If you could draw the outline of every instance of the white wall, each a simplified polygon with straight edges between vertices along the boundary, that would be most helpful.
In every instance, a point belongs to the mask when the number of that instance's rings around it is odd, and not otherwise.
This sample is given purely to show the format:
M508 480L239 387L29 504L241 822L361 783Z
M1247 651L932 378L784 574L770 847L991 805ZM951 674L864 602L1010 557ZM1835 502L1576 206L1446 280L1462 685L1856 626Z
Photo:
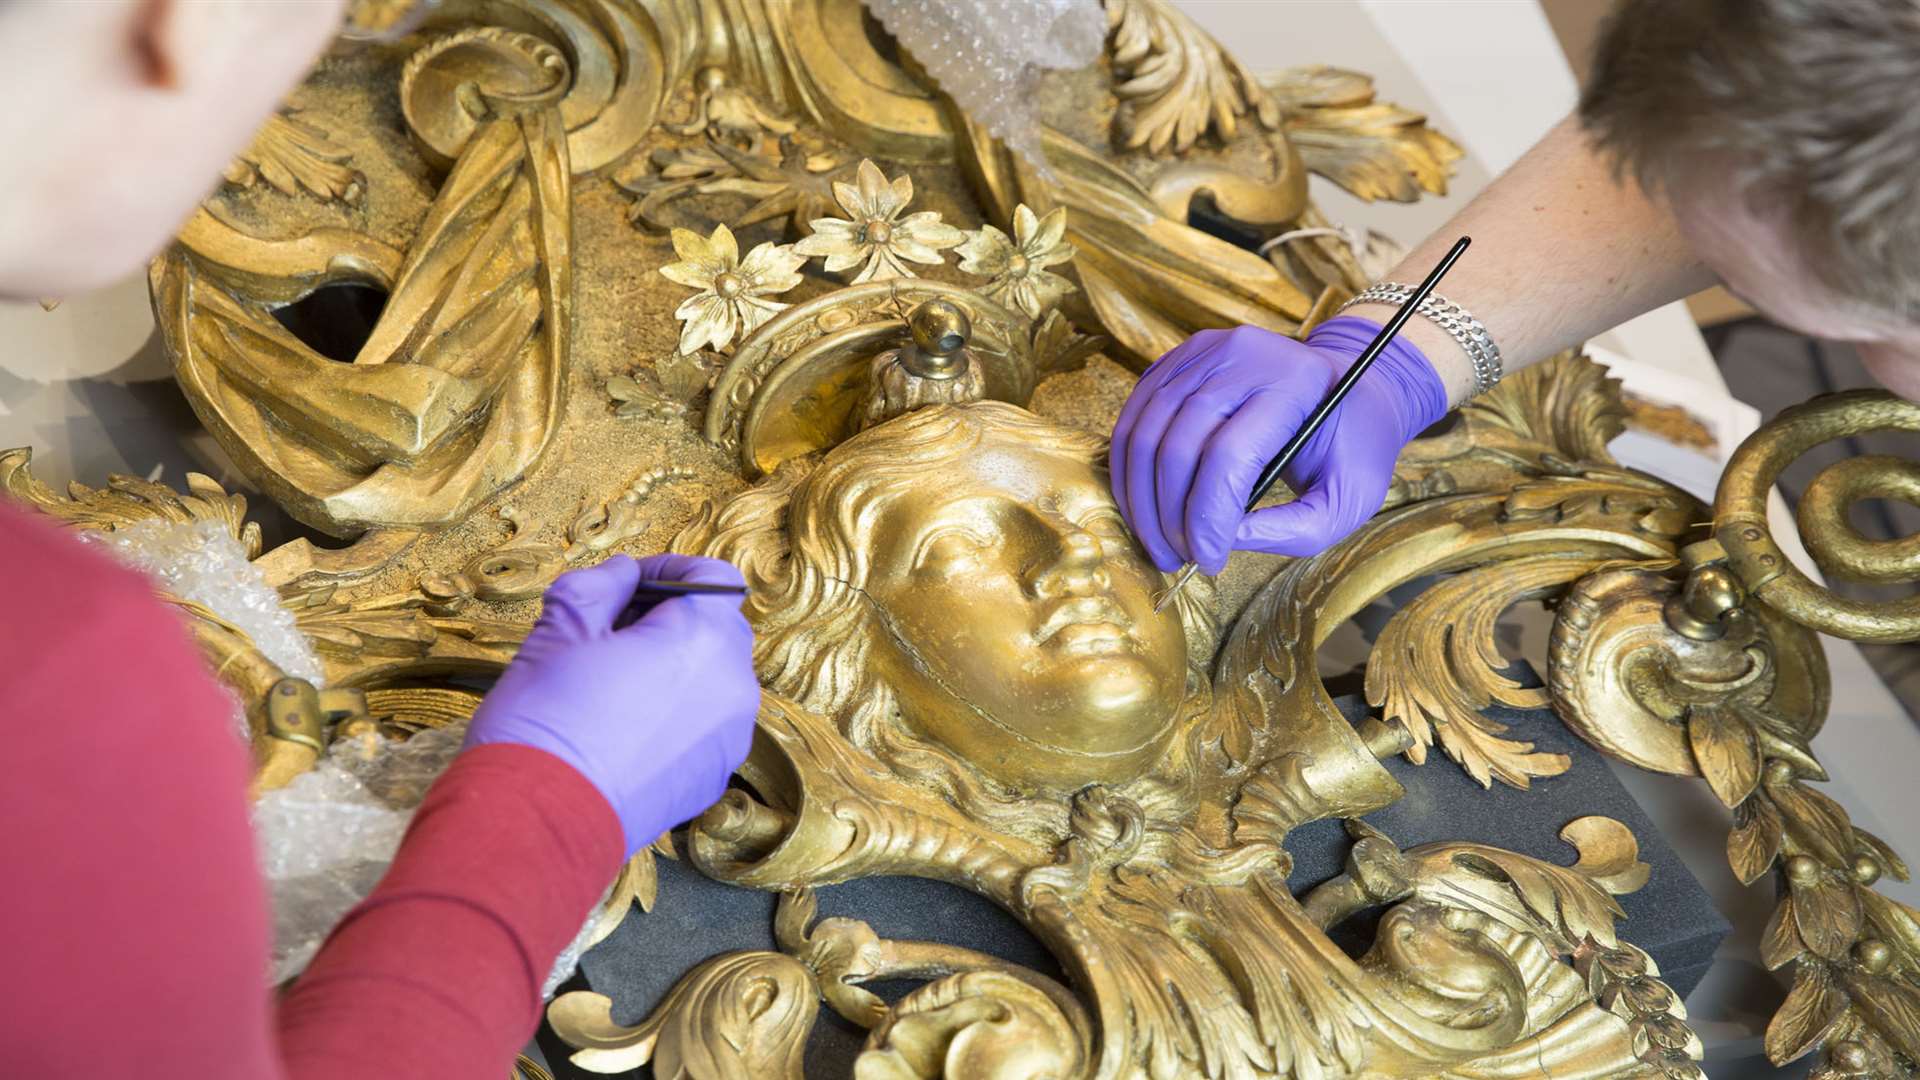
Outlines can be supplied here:
M171 371L154 329L143 272L98 293L66 299L50 312L37 303L0 302L0 449L31 445L35 475L59 486L72 478L96 485L112 472L148 475L157 466L176 483L189 465L180 441L194 430L191 415L169 382Z

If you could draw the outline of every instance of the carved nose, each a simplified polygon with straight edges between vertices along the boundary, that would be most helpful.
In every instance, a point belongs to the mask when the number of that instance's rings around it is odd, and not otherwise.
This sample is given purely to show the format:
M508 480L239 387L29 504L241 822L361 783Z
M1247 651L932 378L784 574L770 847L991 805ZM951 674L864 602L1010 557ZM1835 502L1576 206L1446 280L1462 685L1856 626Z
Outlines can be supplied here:
M1043 595L1067 595L1107 588L1109 581L1104 566L1102 545L1098 538L1084 531L1074 530L1061 536L1059 553L1053 562L1043 570L1036 582L1037 589Z

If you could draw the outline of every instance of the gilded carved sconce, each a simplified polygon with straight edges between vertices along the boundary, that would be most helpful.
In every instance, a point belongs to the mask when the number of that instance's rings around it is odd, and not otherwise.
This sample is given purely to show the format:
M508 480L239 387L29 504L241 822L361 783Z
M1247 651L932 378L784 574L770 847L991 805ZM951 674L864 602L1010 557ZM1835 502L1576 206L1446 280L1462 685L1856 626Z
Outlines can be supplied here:
M1402 795L1381 758L1440 751L1483 785L1549 783L1566 761L1514 739L1482 714L1488 705L1547 706L1599 749L1645 768L1703 779L1733 812L1728 854L1744 881L1778 870L1786 892L1763 959L1797 969L1767 1048L1780 1061L1822 1046L1825 1075L1911 1075L1920 1054L1920 925L1870 885L1904 864L1813 785L1825 777L1811 749L1829 694L1812 626L1858 637L1915 637L1912 611L1856 610L1784 568L1753 509L1779 467L1815 435L1912 421L1912 407L1868 397L1816 405L1761 433L1736 459L1714 511L1607 456L1623 410L1602 368L1571 355L1518 375L1404 454L1386 510L1323 555L1229 575L1156 616L1160 578L1135 547L1105 487L1104 432L1142 364L1201 327L1248 323L1296 333L1366 283L1358 258L1307 197L1309 172L1373 199L1440 189L1459 150L1351 72L1312 68L1258 81L1166 0L1105 0L1111 32L1100 64L1051 77L1042 106L1046 175L949 107L851 0L445 0L402 40L346 44L329 56L151 271L155 308L183 391L226 455L267 496L340 547L297 540L263 552L242 500L197 477L184 494L132 479L56 494L31 478L25 450L0 456L0 490L88 531L159 521L211 523L244 548L318 655L322 685L294 680L216 610L191 610L206 654L248 705L263 790L311 768L330 736L387 739L465 719L479 678L508 661L555 575L615 551L695 550L734 559L747 575L765 702L746 784L692 826L683 853L710 878L781 894L774 949L709 959L634 1027L591 991L560 996L548 1015L585 1069L694 1077L800 1075L804 1041L823 1005L869 1032L859 1077L1695 1076L1700 1045L1648 956L1616 936L1617 896L1646 880L1631 833L1604 817L1566 822L1571 866L1462 841L1402 848L1354 819ZM877 874L921 875L972 889L1017 916L1059 959L1066 982L972 950L882 937L863 921L818 917L814 887ZM1356 611L1403 582L1440 573L1382 632L1365 680L1373 716L1350 724L1316 673L1314 650ZM1802 527L1827 567L1912 579L1908 550L1868 549L1829 523L1850 499L1907 492L1904 469L1868 462L1824 481ZM1557 606L1545 687L1514 683L1492 641L1494 619L1515 602L1545 597ZM1347 872L1300 896L1286 889L1288 831L1329 816L1351 820ZM323 347L294 315L345 282L382 297L349 349ZM650 851L625 869L601 934L658 889ZM1386 908L1371 947L1350 957L1326 933L1358 911ZM1191 225L1196 208L1278 243L1265 257ZM904 976L923 985L890 1004L863 984Z

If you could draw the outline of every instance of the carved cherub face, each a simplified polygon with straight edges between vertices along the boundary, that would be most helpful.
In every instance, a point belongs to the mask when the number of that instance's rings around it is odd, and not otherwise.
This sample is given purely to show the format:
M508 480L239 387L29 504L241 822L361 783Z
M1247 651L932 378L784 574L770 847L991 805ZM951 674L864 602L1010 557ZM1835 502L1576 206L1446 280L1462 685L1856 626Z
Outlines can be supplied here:
M922 774L950 766L995 781L1010 794L1073 791L1092 783L1120 784L1142 775L1160 760L1212 647L1212 626L1202 603L1184 603L1155 614L1151 602L1166 580L1140 553L1112 500L1102 462L1104 442L999 402L922 408L850 438L804 475L785 474L741 495L677 546L729 558L742 567L753 589L746 608L758 631L757 662L767 687L836 720L851 740L903 769Z
M1021 787L1054 788L1132 779L1156 758L1186 689L1186 646L1178 613L1153 611L1153 597L1165 581L1138 550L1111 496L1105 476L1085 454L1039 448L990 427L978 446L931 476L906 483L872 516L865 592L877 605L880 635L871 656L898 693L905 721L1001 779Z

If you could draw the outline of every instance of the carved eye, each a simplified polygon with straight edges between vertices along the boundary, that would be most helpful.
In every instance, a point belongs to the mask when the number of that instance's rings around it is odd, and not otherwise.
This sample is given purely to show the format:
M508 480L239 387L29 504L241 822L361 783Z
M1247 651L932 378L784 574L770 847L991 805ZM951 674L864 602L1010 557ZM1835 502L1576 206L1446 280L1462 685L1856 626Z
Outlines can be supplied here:
M1079 528L1101 541L1103 553L1110 556L1130 551L1133 543L1133 537L1122 515L1116 510L1100 510L1087 515L1079 524Z
M916 570L944 570L969 562L990 546L989 542L966 529L950 528L940 532L923 542L916 556L914 566Z

